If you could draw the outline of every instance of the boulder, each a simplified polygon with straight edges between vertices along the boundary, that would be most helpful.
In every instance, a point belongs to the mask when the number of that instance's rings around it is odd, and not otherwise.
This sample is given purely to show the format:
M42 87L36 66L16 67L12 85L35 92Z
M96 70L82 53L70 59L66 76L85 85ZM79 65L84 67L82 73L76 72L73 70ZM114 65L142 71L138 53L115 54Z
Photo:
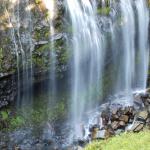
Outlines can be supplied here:
M98 125L95 125L91 127L90 128L89 130L91 134L91 139L93 140L97 138L97 134L100 129Z
M117 121L115 121L111 123L111 127L115 130L118 129L119 125L119 122Z
M148 111L146 110L142 110L144 111L140 111L138 114L137 118L141 118L145 120L145 122L148 117Z
M141 100L143 101L145 107L148 107L150 104L150 98L145 99Z
M101 114L102 122L103 126L107 125L109 121L109 112L107 111L103 111Z
M115 135L115 133L111 126L107 126L105 133L105 139L106 139Z
M119 120L119 116L116 114L111 116L111 121L118 121Z
M100 139L105 139L105 134L106 130L101 130L97 132L97 137L95 138Z
M149 93L141 93L141 98L142 100L145 99L149 98Z
M120 121L119 124L120 127L125 127L126 123L124 121Z
M118 109L116 108L114 108L111 113L114 115L116 115L118 111Z
M124 122L127 123L128 123L129 119L129 116L127 115L121 115L119 118L119 120Z
M146 93L150 93L150 88L147 88L146 91Z
M134 96L133 94L134 104L135 104L139 106L142 106L143 104L142 99L140 94L135 94Z
M144 126L144 124L140 122L134 122L134 123L130 130L134 132L138 132L142 130Z

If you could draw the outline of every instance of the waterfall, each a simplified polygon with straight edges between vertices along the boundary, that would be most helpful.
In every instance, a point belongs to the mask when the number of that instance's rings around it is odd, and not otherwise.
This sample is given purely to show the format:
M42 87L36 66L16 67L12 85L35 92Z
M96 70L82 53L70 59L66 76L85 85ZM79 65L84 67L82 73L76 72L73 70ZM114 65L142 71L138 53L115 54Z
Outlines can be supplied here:
M78 127L75 126L81 124L83 117L84 112L92 108L92 105L96 105L99 99L100 95L101 84L102 64L104 55L102 49L102 37L100 31L96 22L96 18L95 14L97 9L96 7L96 3L95 1L85 0L81 0L81 3L77 0L66 0L66 4L69 11L71 21L72 25L73 35L72 43L73 55L71 67L71 74L72 78L71 87L71 113L72 123L75 128L77 134L78 132Z
M6 9L9 15L9 24L11 24L11 37L14 48L13 48L16 55L17 73L17 80L18 84L17 89L17 106L19 107L25 105L26 105L30 106L32 101L32 84L33 80L32 78L33 74L32 61L32 52L34 48L32 40L32 35L31 37L32 31L32 21L31 16L30 9L28 9L29 5L29 1L28 0L24 1L16 0L11 0L10 3L10 5L8 5L8 10ZM25 29L24 34L21 34L20 29L23 28ZM20 12L20 11L22 11L21 15ZM21 88L22 90L22 91L20 90ZM22 8L23 6L23 10ZM21 16L22 14L22 18Z
M70 40L72 46L73 54L72 53L71 74L72 79L71 82L71 113L72 123L74 126L76 128L76 124L82 124L83 117L85 112L91 109L94 105L92 104L98 105L101 100L101 96L103 88L102 83L102 78L105 74L104 75L103 67L106 62L108 54L105 53L109 47L110 57L110 65L113 70L111 75L113 82L111 89L116 94L123 93L128 103L132 103L132 92L136 89L145 89L146 85L148 65L148 55L149 57L148 48L148 27L149 19L148 10L146 5L146 1L142 0L121 0L116 2L112 0L109 2L111 10L107 17L102 15L100 18L100 23L96 22L98 21L96 11L97 13L97 5L96 1L84 0L66 0L66 6L69 13L71 22L72 30L72 40ZM105 1L101 1L103 5L101 7L105 10ZM106 22L107 20L111 29L106 31L108 25ZM110 42L107 36L109 34L111 38L111 42ZM80 136L77 128L76 133ZM113 11L113 16L111 16L111 11ZM111 43L110 45L111 46L105 44ZM101 31L103 27L104 31Z
M117 71L117 77L116 82L117 84L113 87L116 89L116 93L122 92L123 91L130 102L132 102L132 91L138 89L143 91L146 87L147 76L148 66L148 59L149 55L148 51L148 28L149 20L148 9L146 5L146 1L140 0L133 1L131 0L121 0L119 4L120 6L120 11L121 17L120 26L117 30L120 28L120 32L113 32L117 29L113 28L112 36L113 38L112 50L113 48L114 53L119 53L113 58L115 62L115 66ZM114 42L118 40L118 43Z
M122 51L121 55L118 57L121 57L122 60L121 60L118 72L118 81L117 86L118 90L122 90L127 94L125 94L129 100L132 93L132 79L134 79L135 57L135 47L134 43L135 33L135 26L134 13L131 0L122 0L120 1L121 13L122 23L121 27L122 41L120 41L121 47L120 51Z
M56 16L55 11L56 13L55 1L53 0L43 0L45 4L47 9L48 9L49 13L49 17L50 31L50 61L51 59L50 66L50 99L53 100L56 98L56 58L55 45L54 38L55 32L54 25L53 21L54 23L55 14ZM52 102L51 100L50 102Z
M136 75L137 73L136 86L137 88L144 89L146 88L147 77L148 73L149 55L148 42L148 34L149 16L149 11L146 5L146 1L142 0L139 0L135 1L135 2L137 14L138 26L137 36L138 36L137 56L136 69L137 67Z

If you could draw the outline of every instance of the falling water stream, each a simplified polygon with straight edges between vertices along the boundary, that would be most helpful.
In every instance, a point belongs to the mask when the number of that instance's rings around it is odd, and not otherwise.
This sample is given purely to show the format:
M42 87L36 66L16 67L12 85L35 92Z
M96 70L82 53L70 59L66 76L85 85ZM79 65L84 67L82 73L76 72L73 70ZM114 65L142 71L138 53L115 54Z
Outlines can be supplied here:
M50 32L50 61L51 59L50 68L50 99L51 99L50 103L52 103L52 98L54 102L55 99L56 97L56 56L55 47L54 38L55 32L54 25L53 21L54 23L54 18L56 14L56 12L55 1L53 0L44 0L44 2L49 12L49 16Z
M137 30L138 41L137 48L136 46L137 53L136 57L137 57L136 63L136 67L137 71L136 72L137 76L136 81L136 86L134 86L141 89L145 89L146 87L147 78L148 70L149 59L148 36L148 31L149 19L149 15L148 8L146 6L146 1L141 0L137 0L136 2L135 0L136 10L137 14L136 14L138 22L138 32Z
M72 23L73 37L72 45L73 49L72 69L71 73L72 77L71 97L72 123L75 127L76 132L78 132L78 126L76 128L76 124L77 125L81 124L83 118L83 114L86 110L91 109L91 108L94 103L95 107L98 99L99 99L101 84L102 69L103 63L104 52L102 50L102 39L101 34L96 22L96 15L95 17L96 9L96 1L92 1L92 3L88 0L81 0L81 3L77 0L66 0L67 6L70 14L70 18Z
M13 48L16 55L17 71L18 89L17 92L17 106L19 107L25 105L26 105L30 106L32 102L32 77L33 73L32 62L32 52L34 48L31 35L32 33L32 23L31 16L29 8L29 4L30 5L28 0L24 1L16 0L12 0L11 2L10 0L9 10L6 9L7 14L8 12L9 18L9 23L11 26L11 37L14 48ZM25 29L25 33L22 35L21 36L20 30L22 29L20 29L22 25L23 25ZM24 10L22 10L22 6L24 6ZM25 16L23 17L25 18L21 18L21 15ZM19 13L22 12L22 14ZM21 90L22 88L22 92Z
M84 0L79 1L77 0L66 0L67 8L69 10L73 33L72 36L73 57L72 70L71 69L72 77L71 100L72 104L71 108L72 114L73 125L80 124L80 126L83 119L85 111L92 109L92 103L97 104L101 101L101 97L96 97L96 95L93 95L93 88L97 94L101 92L102 86L100 81L103 74L104 74L103 69L105 53L106 49L104 45L109 41L104 35L100 26L105 26L106 18L102 16L101 19L102 25L98 24L96 15L97 7L96 1ZM132 104L132 94L133 90L138 89L145 89L146 87L148 64L148 25L149 19L148 10L146 6L146 2L142 0L138 0L134 1L130 0L120 0L117 5L113 5L114 1L110 1L110 5L113 9L117 15L120 14L118 17L118 24L114 23L110 23L110 31L112 42L110 50L113 49L113 53L112 57L115 65L111 68L115 68L116 72L114 72L115 80L111 90L115 90L114 94L123 93L124 97L128 104ZM104 1L102 1L102 6L103 8L107 7ZM79 128L75 131L79 137L80 136L78 132ZM112 22L112 17L108 18L109 22ZM136 37L138 37L138 43L137 45ZM87 104L90 104L90 108ZM98 101L96 102L96 98Z
M133 103L132 95L135 90L145 90L147 81L149 58L148 31L149 21L149 11L146 4L146 0L121 0L117 1L113 0L101 0L100 6L97 0L64 0L64 5L66 8L66 18L67 24L65 27L69 24L72 30L71 33L66 33L68 40L69 50L66 48L71 54L67 65L69 66L67 80L69 83L69 88L67 83L61 83L63 87L67 87L66 93L67 97L65 102L69 105L69 111L66 118L73 130L73 136L82 137L81 127L85 121L88 125L94 123L93 119L90 119L90 112L98 113L96 111L103 102L113 101L113 98L109 95L114 95L115 99L120 104L124 99L128 105ZM33 96L33 85L34 65L32 60L34 51L34 46L32 34L34 30L32 19L32 13L30 8L31 0L9 0L10 4L5 8L5 12L8 17L13 52L16 56L17 78L18 87L17 96L17 108L23 107L27 105L33 110L32 102ZM55 38L55 34L57 34L55 20L57 15L57 5L55 0L42 0L48 11L48 16L49 32L49 55L50 64L49 67L48 98L42 99L42 104L48 106L41 108L46 108L46 116L51 115L49 110L55 110L59 111L55 105L59 94L62 95L58 91L59 87L56 72L59 59L56 51ZM42 136L54 137L54 133L52 129L51 123L48 119L43 123L47 122L47 129L44 125L44 135L42 131ZM105 89L105 83L111 83L110 85ZM46 86L41 88L42 92L47 94L44 90ZM62 109L67 109L65 105L60 105ZM109 88L108 95L104 96L107 89ZM63 101L61 96L59 103ZM87 122L87 116L89 117ZM38 7L37 4L34 6Z

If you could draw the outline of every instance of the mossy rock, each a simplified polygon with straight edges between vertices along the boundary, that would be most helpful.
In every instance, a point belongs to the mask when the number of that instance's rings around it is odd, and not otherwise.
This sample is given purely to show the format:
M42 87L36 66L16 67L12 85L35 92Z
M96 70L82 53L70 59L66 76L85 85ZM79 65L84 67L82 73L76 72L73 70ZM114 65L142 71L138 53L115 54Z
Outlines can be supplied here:
M98 8L97 10L97 14L100 15L109 15L109 14L111 10L111 8L109 7L101 7L103 8Z

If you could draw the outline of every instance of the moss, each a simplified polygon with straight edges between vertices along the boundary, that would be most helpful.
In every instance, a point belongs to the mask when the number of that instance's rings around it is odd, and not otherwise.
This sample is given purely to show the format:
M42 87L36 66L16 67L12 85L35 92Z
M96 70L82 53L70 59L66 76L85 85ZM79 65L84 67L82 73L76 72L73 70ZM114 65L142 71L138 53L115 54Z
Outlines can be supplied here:
M97 10L97 14L102 15L109 15L111 8L109 7L101 7L103 8L98 8Z
M39 126L48 121L49 121L53 122L61 119L64 118L67 112L66 113L65 102L63 99L61 101L57 103L52 106L50 105L48 109L47 106L47 105L43 105L43 101L36 102L36 103L33 108L29 107L24 107L16 112L8 110L9 109L4 110L0 112L1 117L0 122L0 130L5 131L12 131L17 129L21 127L25 127L33 125ZM44 99L45 103L44 101L45 104L47 103Z
M0 48L0 71L2 71L2 65L3 59L2 61L3 57L3 50L4 49Z
M33 63L35 66L36 67L41 69L45 69L44 70L48 68L49 66L48 67L49 63L49 54L50 48L51 46L49 42L48 44L46 44L36 47L34 54L32 55L32 59Z
M8 109L4 109L6 110L2 110L0 113L1 117L0 126L0 130L7 131L15 130L16 128L20 128L19 127L24 125L25 123L25 122L24 118L20 115L19 114L11 115L11 111Z
M35 0L35 4L40 4L42 1L43 0Z
M84 149L87 150L149 150L150 146L150 131L142 131L144 132L136 133L125 133L119 136L116 136L107 140L101 141L97 141L93 142Z
M39 28L35 29L34 34L34 39L38 41L41 40L48 40L49 38L50 30L49 32L49 27L42 27L44 28Z

